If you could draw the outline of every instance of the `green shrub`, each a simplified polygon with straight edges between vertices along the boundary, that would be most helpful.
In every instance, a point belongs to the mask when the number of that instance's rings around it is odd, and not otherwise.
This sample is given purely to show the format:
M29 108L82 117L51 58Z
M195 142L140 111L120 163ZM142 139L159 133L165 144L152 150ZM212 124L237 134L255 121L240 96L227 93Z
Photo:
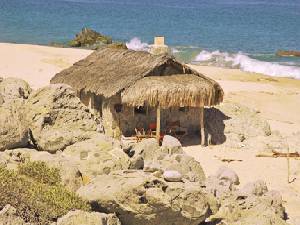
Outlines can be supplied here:
M72 210L79 209L89 211L90 207L87 203L75 194L67 190L61 185L51 185L41 182L36 179L39 175L31 177L34 173L29 176L24 175L24 169L21 174L17 171L12 171L0 166L0 207L4 207L6 204L10 204L17 209L17 214L26 221L43 225L48 224Z
M33 162L28 162L20 164L18 168L18 171L20 175L24 175L32 178L39 182L46 184L53 185L57 185L61 183L60 171L56 168L52 168L48 167L46 163L41 161L35 161Z

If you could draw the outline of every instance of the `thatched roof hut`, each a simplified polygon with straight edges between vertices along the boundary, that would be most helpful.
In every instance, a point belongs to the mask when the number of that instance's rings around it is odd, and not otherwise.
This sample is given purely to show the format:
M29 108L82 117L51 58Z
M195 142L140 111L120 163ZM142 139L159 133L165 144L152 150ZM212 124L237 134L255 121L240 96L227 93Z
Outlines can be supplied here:
M167 85L169 88L169 95L173 92L178 93L178 100L182 99L185 103L175 105L197 106L202 105L210 106L218 104L223 100L223 91L219 84L213 80L202 75L177 61L174 57L167 55L152 55L146 52L121 49L104 48L93 53L86 58L76 63L71 67L57 74L51 79L51 83L64 83L69 85L78 91L85 90L108 98L129 88L133 95L135 89L137 98L139 90L135 88L146 88L153 87L148 92L154 88L154 83L161 94L165 89L167 84L172 82L174 90L170 91L171 86ZM187 81L190 87L180 88L180 84L186 84ZM177 75L173 77L173 74L187 74L194 75L189 78L188 75L183 76ZM164 78L155 78L152 76L165 76L170 75ZM129 89L127 96L124 100L129 98ZM152 77L147 79L142 79L146 77ZM186 105L187 101L191 103ZM159 81L161 86L159 89ZM179 95L179 90L182 90ZM170 101L174 103L177 101Z
M71 67L57 74L51 79L51 83L64 83L70 85L79 92L92 93L98 96L102 96L106 99L117 95L121 97L121 102L131 106L140 106L147 105L157 108L157 137L159 137L160 123L160 108L179 107L183 107L187 106L200 108L200 121L202 144L204 135L203 107L217 105L223 101L223 91L220 85L215 81L201 74L176 60L175 58L169 55L153 55L147 52L113 48L104 48L94 52L86 58L76 63Z

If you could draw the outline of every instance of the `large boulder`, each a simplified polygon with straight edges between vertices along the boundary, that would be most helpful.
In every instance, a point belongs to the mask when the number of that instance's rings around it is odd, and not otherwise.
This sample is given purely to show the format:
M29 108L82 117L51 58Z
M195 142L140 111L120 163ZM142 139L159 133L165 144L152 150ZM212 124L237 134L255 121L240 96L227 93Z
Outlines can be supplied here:
M84 47L93 49L97 49L98 47L103 45L112 44L112 38L101 34L95 31L88 28L83 28L81 32L77 34L75 38L69 42L69 45L72 47Z
M111 138L101 134L97 134L90 139L80 142L78 142L72 145L67 147L61 155L71 158L77 164L82 175L87 178L91 179L97 175L108 174L113 171L118 170L128 169L130 162L128 156L121 150L117 141Z
M80 141L88 139L96 130L96 123L88 109L88 108L81 103L79 98L77 98L74 91L68 85L58 84L52 84L36 91L30 95L24 106L24 124L30 128L32 144L39 150L46 151L53 153L59 150L63 150L68 146Z
M103 225L121 225L121 224L118 218L113 214L108 214L96 212L87 212L79 210L75 210L70 212L66 215L58 219L57 223L53 223L52 225Z
M15 78L6 78L1 80L0 83L0 95L2 99L3 102L8 102L12 101L16 99L27 99L32 91L32 90L27 82L21 79ZM0 101L1 103L1 99Z
M166 151L171 154L176 153L181 153L183 152L182 147L182 145L179 140L174 137L169 135L165 135L162 142L162 148Z
M30 225L30 223L26 223L22 218L18 217L16 209L10 205L6 205L0 212L0 224L7 225Z
M208 200L206 196L201 190L199 184L187 182L167 182L148 173L141 171L132 171L118 171L114 172L109 175L104 175L98 176L89 184L80 188L77 192L80 196L93 203L94 209L103 211L107 213L116 213L123 225L197 225L205 220L209 215L210 210Z
M4 151L6 149L11 149L21 147L27 147L29 140L29 131L27 127L23 125L23 121L22 105L22 101L15 100L8 103L3 104L0 108L0 151Z

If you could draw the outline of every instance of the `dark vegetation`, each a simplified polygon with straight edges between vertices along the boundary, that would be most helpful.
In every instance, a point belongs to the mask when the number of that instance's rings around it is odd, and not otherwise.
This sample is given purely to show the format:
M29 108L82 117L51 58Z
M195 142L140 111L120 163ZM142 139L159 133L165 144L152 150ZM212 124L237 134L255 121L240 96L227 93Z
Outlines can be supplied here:
M49 224L58 218L66 214L71 210L79 209L87 211L90 211L90 206L83 200L75 194L65 189L60 182L61 180L58 169L49 168L44 162L28 162L20 165L17 171L9 170L0 165L0 206L2 209L5 205L9 204L17 209L17 215L24 219L26 221L42 225Z

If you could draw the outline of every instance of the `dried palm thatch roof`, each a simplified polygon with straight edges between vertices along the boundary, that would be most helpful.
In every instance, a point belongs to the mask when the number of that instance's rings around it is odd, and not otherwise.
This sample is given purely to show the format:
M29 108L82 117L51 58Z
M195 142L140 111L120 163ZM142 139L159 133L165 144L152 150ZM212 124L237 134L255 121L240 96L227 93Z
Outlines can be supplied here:
M125 90L122 94L122 102L126 103L133 106L142 106L146 104L150 106L156 106L158 105L163 108L167 108L173 106L183 107L184 106L197 107L217 105L223 101L223 91L218 83L204 76L191 74L179 74L175 75L146 77L137 81L136 83Z
M98 95L102 95L105 97L110 97L130 86L140 79L146 76L180 73L197 73L188 67L178 62L171 56L166 55L154 56L147 52L129 50L125 49L104 48L94 52L86 58L76 63L71 67L57 74L51 79L51 83L64 83L69 85L79 91L83 90L87 92L90 91Z
M156 56L146 52L123 49L107 48L103 48L93 53L86 58L76 63L71 67L57 74L51 79L51 83L63 83L68 84L79 91L89 91L98 95L102 95L107 98L122 92L122 100L126 103L136 106L140 106L146 103L152 106L156 106L158 102L161 107L178 106L211 106L219 104L223 99L223 90L217 82L176 61L174 57L167 55Z

